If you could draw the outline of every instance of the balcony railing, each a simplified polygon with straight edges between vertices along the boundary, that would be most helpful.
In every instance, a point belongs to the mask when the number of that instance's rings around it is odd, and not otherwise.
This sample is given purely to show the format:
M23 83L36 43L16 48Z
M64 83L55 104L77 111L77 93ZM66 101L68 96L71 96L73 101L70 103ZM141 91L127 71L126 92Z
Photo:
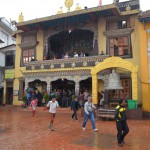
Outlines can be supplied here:
M27 70L33 70L50 69L67 68L85 67L90 67L94 66L98 63L103 61L106 58L110 56L107 55L101 55L99 56L82 57L74 58L61 59L47 60L37 61L33 61L25 63L26 69Z

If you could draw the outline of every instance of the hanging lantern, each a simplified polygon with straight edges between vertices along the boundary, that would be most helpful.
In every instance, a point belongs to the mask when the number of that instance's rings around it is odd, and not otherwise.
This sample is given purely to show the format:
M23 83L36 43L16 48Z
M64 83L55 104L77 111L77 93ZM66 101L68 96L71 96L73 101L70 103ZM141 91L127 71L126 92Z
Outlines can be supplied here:
M107 80L106 78L106 83L104 88L107 90L112 90L123 89L123 87L122 87L119 74L114 71L116 70L113 69L111 74L109 74Z

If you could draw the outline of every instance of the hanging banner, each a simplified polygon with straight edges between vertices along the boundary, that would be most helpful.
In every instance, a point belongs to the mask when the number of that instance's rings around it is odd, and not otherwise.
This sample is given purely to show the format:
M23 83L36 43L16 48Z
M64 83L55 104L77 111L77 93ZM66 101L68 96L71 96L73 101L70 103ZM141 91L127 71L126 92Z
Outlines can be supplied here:
M14 69L10 69L12 70L5 70L5 80L6 78L9 79L7 78L11 79L14 78Z

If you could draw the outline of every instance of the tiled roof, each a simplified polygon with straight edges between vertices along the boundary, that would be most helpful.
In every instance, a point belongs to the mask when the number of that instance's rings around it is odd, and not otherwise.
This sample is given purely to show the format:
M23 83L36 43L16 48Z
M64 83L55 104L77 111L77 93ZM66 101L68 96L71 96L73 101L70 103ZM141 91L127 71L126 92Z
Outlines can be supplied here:
M150 16L150 10L146 10L148 11L141 12L138 17L139 18L149 18Z

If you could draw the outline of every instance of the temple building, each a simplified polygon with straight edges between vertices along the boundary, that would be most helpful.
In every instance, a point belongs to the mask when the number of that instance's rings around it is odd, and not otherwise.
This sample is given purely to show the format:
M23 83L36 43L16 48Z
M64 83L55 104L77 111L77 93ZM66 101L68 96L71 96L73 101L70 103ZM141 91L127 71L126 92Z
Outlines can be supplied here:
M141 32L138 30L143 27L144 28L143 24L139 22L138 17L140 10L139 0L135 0L123 2L116 1L112 4L90 8L85 7L83 10L78 3L75 10L71 11L71 6L74 4L72 0L66 0L66 6L69 10L65 13L61 7L56 15L25 21L23 19L23 15L20 16L20 22L16 25L18 29L15 34L16 38L16 47L15 70L13 84L13 104L17 105L21 104L21 99L26 89L33 86L43 93L44 89L48 92L55 89L69 89L74 90L77 96L81 90L91 90L94 104L99 104L98 92L105 91L105 101L106 107L113 107L113 104L117 102L117 100L121 98L134 100L138 100L139 105L143 103L143 91L146 86L141 83L143 70L141 64L145 61L141 53L142 49L140 41ZM114 88L109 85L110 81L113 85L113 79L118 79L121 83L121 87ZM144 106L145 111L150 111L150 105L148 109ZM7 86L7 82L5 79L5 86ZM5 87L5 89L5 95L7 92ZM4 104L6 100L4 97Z

